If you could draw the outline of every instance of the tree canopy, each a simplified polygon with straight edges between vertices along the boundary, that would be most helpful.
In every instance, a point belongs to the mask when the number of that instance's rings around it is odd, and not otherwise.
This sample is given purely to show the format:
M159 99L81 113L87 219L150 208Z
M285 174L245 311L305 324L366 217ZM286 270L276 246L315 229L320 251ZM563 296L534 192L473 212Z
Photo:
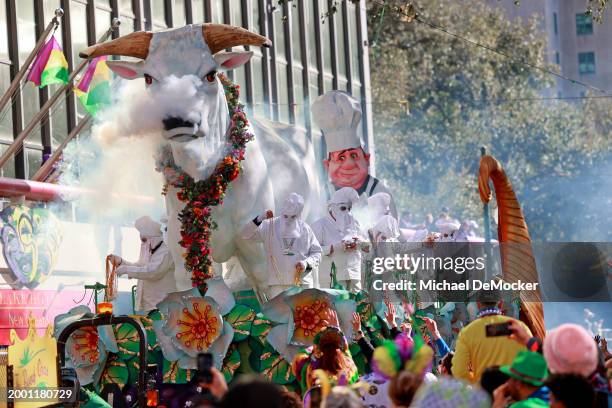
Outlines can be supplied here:
M442 206L449 206L457 217L481 220L481 204L478 196L476 176L479 160L479 147L483 145L502 162L523 206L532 236L537 240L609 240L612 236L609 222L612 218L612 191L605 179L612 175L612 99L589 94L578 102L544 99L553 94L554 77L530 66L545 66L545 37L534 20L526 24L508 21L499 9L486 7L481 1L429 0L424 8L415 10L423 21L434 21L436 25L514 57L510 58L482 48L407 17L408 13L388 12L381 18L380 4L371 7L370 38L376 37L377 41L371 52L373 106L378 176L389 184L401 208L417 214L437 213ZM405 7L406 1L388 1L388 6Z

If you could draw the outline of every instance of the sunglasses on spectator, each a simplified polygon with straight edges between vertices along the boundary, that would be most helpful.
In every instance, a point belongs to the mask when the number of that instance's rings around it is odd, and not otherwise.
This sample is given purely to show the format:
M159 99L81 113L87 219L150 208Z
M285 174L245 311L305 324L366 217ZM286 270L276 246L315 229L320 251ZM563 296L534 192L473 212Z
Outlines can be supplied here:
M345 211L351 211L352 207L350 206L340 206L340 210L344 212Z

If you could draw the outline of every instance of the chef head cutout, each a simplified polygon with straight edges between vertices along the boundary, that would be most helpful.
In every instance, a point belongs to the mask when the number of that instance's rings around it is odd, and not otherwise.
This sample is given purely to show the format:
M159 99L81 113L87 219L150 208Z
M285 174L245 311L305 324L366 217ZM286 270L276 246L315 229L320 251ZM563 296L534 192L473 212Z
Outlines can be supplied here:
M332 183L337 187L351 187L357 190L367 181L370 155L365 152L359 134L359 128L362 116L360 102L343 91L330 91L318 97L312 105L312 112L315 123L321 128L327 147L327 158L322 161Z

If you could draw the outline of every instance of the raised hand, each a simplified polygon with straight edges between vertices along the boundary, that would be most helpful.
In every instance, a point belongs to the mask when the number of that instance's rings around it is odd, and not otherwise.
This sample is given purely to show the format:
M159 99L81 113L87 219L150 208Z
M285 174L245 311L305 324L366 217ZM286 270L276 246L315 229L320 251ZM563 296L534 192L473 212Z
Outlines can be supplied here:
M360 330L361 328L361 318L359 314L355 312L353 312L352 317L353 317L351 322L353 329L354 332L356 332Z
M122 262L122 258L119 256L112 254L114 255L110 255L110 261L113 265L117 266L121 264Z
M437 327L437 325L436 321L428 317L422 317L422 319L425 323L427 327L427 328L434 338L434 339L438 339L442 337L441 336Z
M387 310L385 313L385 318L390 326L393 328L397 327L397 323L395 321L396 315L396 311L395 307L387 297L384 302L387 308Z

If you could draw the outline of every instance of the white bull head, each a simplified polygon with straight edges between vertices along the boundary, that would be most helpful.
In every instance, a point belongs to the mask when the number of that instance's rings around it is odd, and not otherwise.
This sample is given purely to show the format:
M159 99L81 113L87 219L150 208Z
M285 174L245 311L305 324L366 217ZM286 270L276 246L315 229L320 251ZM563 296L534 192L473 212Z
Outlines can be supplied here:
M236 68L247 62L252 57L252 52L219 52L227 48L243 45L271 46L270 40L239 27L219 24L200 24L158 32L135 32L108 42L91 46L79 54L83 59L106 55L116 55L136 57L142 61L107 61L109 68L122 77L128 79L144 77L146 85L156 98L165 99L165 103L159 101L164 110L160 115L152 115L152 120L158 120L164 137L170 141L175 161L189 174L196 179L201 179L216 159L220 144L224 140L229 124L229 114L223 87L217 76L217 71ZM180 94L186 88L187 92Z

